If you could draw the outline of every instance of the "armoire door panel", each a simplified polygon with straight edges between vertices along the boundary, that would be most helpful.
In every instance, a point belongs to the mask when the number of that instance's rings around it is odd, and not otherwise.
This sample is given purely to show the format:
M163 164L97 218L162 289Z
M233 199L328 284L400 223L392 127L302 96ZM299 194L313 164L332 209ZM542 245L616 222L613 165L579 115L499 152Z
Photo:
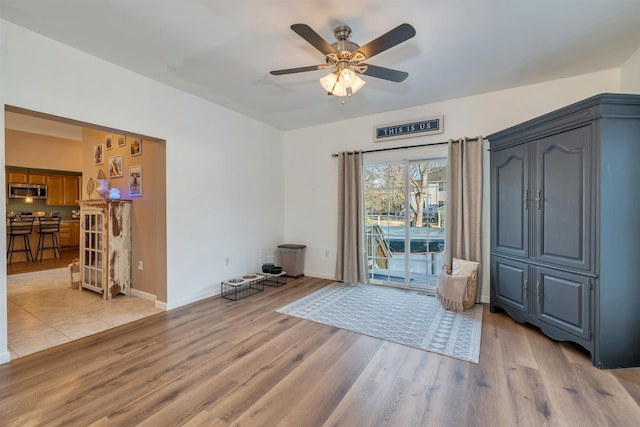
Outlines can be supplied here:
M513 260L496 257L492 257L491 276L492 288L494 292L493 296L497 302L511 307L522 312L526 316L529 312L529 296L531 291L528 276L528 264Z
M590 282L588 277L541 267L536 267L536 281L534 289L536 313L538 320L587 340L589 339L590 323Z
M536 164L535 213L538 236L535 257L542 261L586 270L590 270L590 240L589 235L591 192L591 126L583 126L538 141L536 156Z
M529 212L531 205L529 186L529 151L527 146L517 146L496 152L492 157L491 175L492 191L491 195L494 207L492 218L492 249L503 254L524 257L529 257Z

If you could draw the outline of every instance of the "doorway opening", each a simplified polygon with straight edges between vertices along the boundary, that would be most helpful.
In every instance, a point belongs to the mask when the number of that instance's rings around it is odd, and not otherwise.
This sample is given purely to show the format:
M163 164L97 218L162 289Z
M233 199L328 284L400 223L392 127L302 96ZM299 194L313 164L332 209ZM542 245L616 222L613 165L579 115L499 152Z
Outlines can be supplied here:
M70 288L68 265L79 256L77 239L74 248L62 248L63 259L7 264L8 341L12 359L31 353L26 339L38 344L37 351L142 318L165 310L167 295L166 250L166 143L161 139L5 105L5 169L38 169L44 177L60 175L62 170L78 172L81 177L78 200L101 198L89 183L90 179L95 180L100 169L109 174L111 188L119 188L122 198L132 200L132 264L131 295L119 295L109 301L104 301L100 294ZM38 206L48 216L51 210L72 222L71 213L76 211L75 203L63 202L59 207L50 201L40 201ZM136 187L136 193L130 192L130 169L144 170L144 187ZM95 147L99 145L104 158L104 163L95 162ZM114 158L122 171L116 174L109 169ZM12 342L21 345L22 351L13 351ZM37 324L28 322L32 318L43 321ZM21 315L26 322L15 323Z

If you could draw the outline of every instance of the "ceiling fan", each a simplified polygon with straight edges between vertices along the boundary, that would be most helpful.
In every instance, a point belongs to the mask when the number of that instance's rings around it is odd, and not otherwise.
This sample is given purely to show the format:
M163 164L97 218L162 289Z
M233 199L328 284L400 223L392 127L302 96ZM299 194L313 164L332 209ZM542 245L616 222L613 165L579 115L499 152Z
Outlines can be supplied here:
M326 69L336 69L330 74L319 80L329 95L344 96L350 96L358 91L365 83L357 74L365 75L395 82L400 82L408 78L408 73L364 63L364 61L413 37L417 33L410 24L404 23L361 47L357 44L349 40L352 32L351 28L345 25L336 27L333 33L338 41L330 44L306 24L291 24L291 29L325 55L326 64L270 71L271 75L281 75Z

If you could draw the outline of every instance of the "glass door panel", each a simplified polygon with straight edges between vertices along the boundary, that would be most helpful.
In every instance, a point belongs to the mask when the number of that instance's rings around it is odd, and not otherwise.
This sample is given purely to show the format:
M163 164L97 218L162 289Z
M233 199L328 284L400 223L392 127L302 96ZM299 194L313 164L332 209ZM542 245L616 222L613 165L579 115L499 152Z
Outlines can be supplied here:
M446 159L429 160L371 165L364 166L363 177L365 208L365 216L369 277L372 282L380 281L405 287L434 288L437 283L437 277L442 267L445 240L444 218L446 199Z
M408 235L408 239L410 243L409 264L409 286L420 288L435 288L444 260L445 231L444 226L444 207L446 203L446 159L441 159L433 160L417 161L409 163L409 173L410 209L411 225Z
M406 222L404 211L405 199L405 182L406 168L403 163L395 164L373 165L364 167L365 209L365 219L367 239L369 278L374 281L381 281L405 284L405 271L404 258L398 255L398 248L403 246L405 238L404 233Z
M98 209L86 209L81 211L82 225L82 237L83 241L81 253L82 279L82 287L93 290L97 292L103 292L104 288L103 283L103 252L102 244L104 237L104 225L103 220L104 214L102 210Z

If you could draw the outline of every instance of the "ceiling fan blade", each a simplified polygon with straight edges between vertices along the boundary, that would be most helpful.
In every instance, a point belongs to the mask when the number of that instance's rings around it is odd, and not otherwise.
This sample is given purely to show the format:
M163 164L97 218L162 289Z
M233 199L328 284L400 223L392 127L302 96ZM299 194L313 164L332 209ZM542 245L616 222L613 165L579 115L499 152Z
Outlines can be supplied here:
M408 77L408 73L392 69L366 64L359 64L366 66L366 70L359 72L362 74L369 76L387 80L395 82L402 82Z
M380 53L415 36L416 32L414 28L410 24L404 23L402 24L356 50L358 52L363 53L366 57L368 59L375 55Z
M334 48L326 41L312 29L308 25L304 24L291 24L291 29L303 38L323 54L334 53L336 52Z
M326 68L328 67L324 64L320 64L322 65L318 65L302 67L287 69L278 70L270 71L270 74L275 75L281 75L297 73L317 70Z

